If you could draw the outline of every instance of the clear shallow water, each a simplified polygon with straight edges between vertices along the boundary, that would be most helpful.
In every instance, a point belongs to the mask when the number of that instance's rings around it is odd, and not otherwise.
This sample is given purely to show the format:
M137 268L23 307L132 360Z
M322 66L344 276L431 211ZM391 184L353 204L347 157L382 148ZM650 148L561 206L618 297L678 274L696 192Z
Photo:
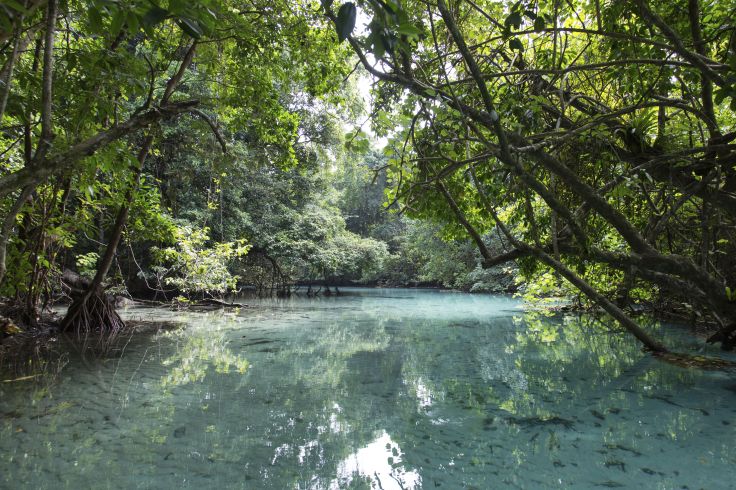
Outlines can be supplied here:
M127 319L184 321L185 329L121 339L119 349L105 359L82 359L71 351L66 366L55 379L38 382L0 383L0 488L270 488L277 489L582 488L723 489L736 487L736 374L680 369L645 356L627 336L609 331L591 318L545 318L522 313L513 299L432 291L400 290L350 290L348 296L259 302L238 313L174 313L163 310L128 309ZM680 327L665 328L667 342L683 351L714 353Z

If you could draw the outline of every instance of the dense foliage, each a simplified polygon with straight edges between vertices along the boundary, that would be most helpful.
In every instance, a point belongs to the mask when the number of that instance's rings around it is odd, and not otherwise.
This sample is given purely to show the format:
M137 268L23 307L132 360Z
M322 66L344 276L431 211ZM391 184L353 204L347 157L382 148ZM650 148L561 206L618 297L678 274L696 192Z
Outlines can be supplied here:
M736 342L734 235L736 203L736 31L733 1L653 5L645 0L598 2L358 0L353 2L203 1L17 0L0 6L0 292L33 324L41 308L62 291L74 299L62 327L72 329L117 328L119 321L106 292L127 290L134 294L217 296L245 287L269 294L288 294L298 282L319 288L357 282L394 285L432 284L474 291L508 291L517 266L527 296L567 295L600 306L651 350L664 351L626 312L637 305L669 307L720 326L713 340L731 348ZM372 148L357 84L363 72L372 77L371 133L389 142L384 150Z
M192 147L196 137L197 152L208 156L198 160L196 152L181 159L208 175L210 192L229 171L250 159L286 168L298 165L296 145L300 119L298 111L288 105L285 96L322 99L332 103L347 69L343 48L336 46L319 15L307 4L218 2L121 2L106 1L52 2L13 2L3 4L3 55L2 86L3 156L0 183L4 219L0 241L0 274L4 293L23 305L27 321L34 322L41 299L49 297L62 268L74 263L74 255L100 253L91 285L82 284L64 327L82 327L113 316L104 301L90 302L103 297L109 272L118 266L117 276L125 275L115 257L122 239L129 244L161 244L158 267L176 268L179 274L162 282L183 287L179 280L197 275L185 289L222 291L216 283L233 283L216 267L205 267L212 277L202 277L199 270L190 271L192 247L181 241L181 230L193 225L189 245L203 241L207 222L174 222L165 201L182 181L164 181L167 172L184 170L167 156L177 129L192 129L174 145L177 153ZM216 254L247 238L240 229L237 235L214 247ZM216 201L211 192L205 210ZM216 150L225 154L215 159ZM188 185L202 185L194 179Z
M386 133L392 136L395 152L388 166L396 197L414 217L444 217L455 222L456 233L468 233L476 243L487 265L518 259L525 277L563 279L592 302L601 306L652 351L666 350L621 309L633 301L679 298L693 314L710 319L722 328L712 339L730 348L736 341L736 303L734 299L734 185L735 180L736 36L733 1L654 3L643 0L604 2L445 2L388 2L367 0L336 5L324 1L325 10L368 71L382 83L378 99ZM499 255L488 249L481 236L497 226L513 247ZM358 9L372 20L363 30L354 26Z
M357 281L403 283L415 282L418 272L388 278L384 268L402 260L371 229L394 219L382 208L386 179L373 183L373 177L384 158L370 153L364 133L347 139L343 133L364 111L349 75L348 48L336 44L327 19L310 3L168 2L30 2L3 3L2 14L2 160L0 191L4 221L0 235L0 288L28 324L37 322L40 310L62 292L74 300L63 327L77 329L115 328L121 324L106 293L125 293L158 298L220 296L249 286L263 293L287 293L298 282L326 286ZM449 283L435 273L431 281Z

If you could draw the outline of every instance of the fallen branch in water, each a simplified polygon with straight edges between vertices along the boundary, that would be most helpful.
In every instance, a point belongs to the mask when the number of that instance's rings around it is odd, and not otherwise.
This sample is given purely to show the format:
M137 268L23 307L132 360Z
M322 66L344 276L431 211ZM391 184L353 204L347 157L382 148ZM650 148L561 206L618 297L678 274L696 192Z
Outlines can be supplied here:
M35 374L33 375L25 376L13 379L4 380L1 382L5 383L9 383L25 381L33 379L38 377L42 375L40 374Z
M687 368L696 368L706 370L736 370L736 362L721 358L670 352L664 353L654 353L654 357L661 360L680 367Z
M180 308L247 308L248 305L234 302L228 303L224 301L212 298L211 298L191 302L185 301L175 301L174 305Z

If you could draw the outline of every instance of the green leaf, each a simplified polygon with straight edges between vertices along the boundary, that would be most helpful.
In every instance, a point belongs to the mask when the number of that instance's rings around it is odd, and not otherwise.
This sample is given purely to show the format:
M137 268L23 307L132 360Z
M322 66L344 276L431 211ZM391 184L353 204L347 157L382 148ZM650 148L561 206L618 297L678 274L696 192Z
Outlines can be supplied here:
M720 105L725 99L728 95L728 90L725 88L721 88L716 91L714 98L714 101L716 105Z
M195 39L199 39L203 35L203 31L201 27L198 22L192 19L186 17L182 17L176 22L182 29L186 33Z
M504 23L505 27L509 27L513 26L517 29L521 26L522 20L520 13L515 11L510 14L506 19Z
M326 9L329 9L332 5L334 0L321 0L321 2L322 6Z
M168 9L171 14L179 14L184 13L187 9L189 3L184 0L170 0L168 4Z
M143 17L142 21L143 27L152 27L156 25L165 20L168 15L168 11L155 5L153 5Z
M618 185L612 189L611 194L612 197L621 198L626 197L632 195L632 192L626 184L625 182Z
M103 32L103 22L100 13L96 8L92 7L88 11L90 26L94 32Z
M373 31L368 37L368 42L372 47L372 51L373 55L377 58L381 58L385 53L385 47L382 39L380 35Z
M390 33L387 35L382 35L380 36L382 44L386 51L392 54L394 53L394 50L397 43L397 37Z
M3 5L7 6L24 15L27 14L28 11L24 8L22 4L13 0L3 0Z
M336 28L339 41L342 42L350 36L355 26L357 15L357 7L351 2L347 2L340 7L336 21Z
M407 22L408 23L403 23L398 26L397 31L400 34L406 35L410 37L417 38L421 35L421 30L412 24Z
M535 31L540 31L544 29L545 29L546 25L545 20L543 16L538 16L534 21L534 27L533 27Z
M0 32L9 32L13 30L13 25L9 18L7 16L3 15L4 16L0 16L0 27L1 31Z
M515 38L509 40L509 48L513 50L517 50L523 53L524 47L522 43L519 39Z
M396 2L392 0L387 0L384 2L379 2L381 3L383 8L390 14L394 15L401 10L400 5Z
M112 35L115 36L120 32L124 23L125 19L123 12L117 11L112 18L110 29Z
M126 18L127 24L129 29L128 29L131 34L137 34L139 30L140 25L139 24L139 19L137 15L133 12L129 12Z
M727 64L734 70L736 70L736 53L729 55L729 57L727 59Z

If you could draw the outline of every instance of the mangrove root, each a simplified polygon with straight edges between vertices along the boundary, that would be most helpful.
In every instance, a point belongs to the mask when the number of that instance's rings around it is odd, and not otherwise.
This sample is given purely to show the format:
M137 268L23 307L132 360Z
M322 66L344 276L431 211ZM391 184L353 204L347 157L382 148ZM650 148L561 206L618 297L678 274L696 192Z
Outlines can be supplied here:
M115 299L99 289L87 295L77 297L69 308L67 314L62 323L62 330L76 332L80 338L93 333L99 333L108 338L113 337L124 328L125 324L118 314L115 309Z

